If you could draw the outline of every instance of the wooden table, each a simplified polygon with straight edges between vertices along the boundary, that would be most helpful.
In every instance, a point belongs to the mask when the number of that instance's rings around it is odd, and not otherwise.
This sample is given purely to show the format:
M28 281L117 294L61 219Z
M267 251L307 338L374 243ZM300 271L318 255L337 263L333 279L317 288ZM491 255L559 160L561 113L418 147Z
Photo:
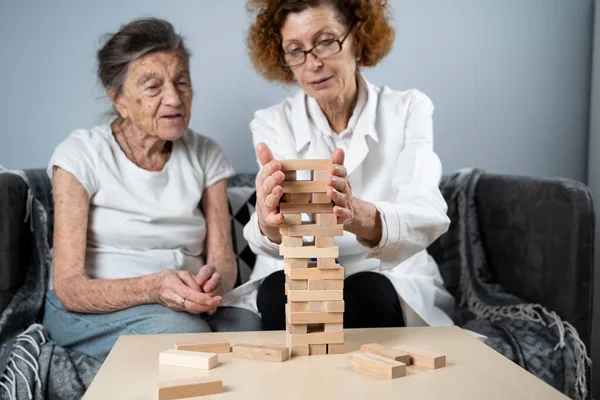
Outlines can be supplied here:
M227 338L231 343L272 344L285 344L285 335L283 331L164 335L121 336L113 348L85 395L85 400L126 399L154 399L156 382L196 376L214 376L223 379L224 393L200 398L205 399L297 399L301 400L334 399L380 400L385 399L546 399L567 399L564 395L457 327L415 327L406 328L351 329L344 332L348 348L348 354L295 357L280 363L234 358L229 354L219 354L219 366L208 371L158 365L158 353L173 346L175 341L209 338ZM387 345L407 344L446 354L447 366L437 370L428 370L409 365L406 377L388 380L352 369L352 354L359 350L361 344L374 342Z

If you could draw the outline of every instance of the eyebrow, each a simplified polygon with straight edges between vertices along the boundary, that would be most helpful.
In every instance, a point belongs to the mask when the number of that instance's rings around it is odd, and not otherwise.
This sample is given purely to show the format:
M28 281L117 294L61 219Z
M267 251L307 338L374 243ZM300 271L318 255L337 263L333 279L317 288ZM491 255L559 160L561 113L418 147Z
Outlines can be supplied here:
M331 33L329 32L323 32L327 29L331 29L334 30L334 29L328 26L326 27L324 27L317 31L312 37L313 40L324 33ZM291 44L298 43L300 43L300 41L295 39L290 39L284 46L282 43L282 47L287 47ZM333 32L332 34L337 34L337 32Z
M144 73L138 80L137 83L138 86L142 86L143 84L152 79L161 79L162 77L161 75L155 72ZM179 79L183 77L185 77L190 78L191 76L188 70L184 69L182 69L175 74L175 79Z

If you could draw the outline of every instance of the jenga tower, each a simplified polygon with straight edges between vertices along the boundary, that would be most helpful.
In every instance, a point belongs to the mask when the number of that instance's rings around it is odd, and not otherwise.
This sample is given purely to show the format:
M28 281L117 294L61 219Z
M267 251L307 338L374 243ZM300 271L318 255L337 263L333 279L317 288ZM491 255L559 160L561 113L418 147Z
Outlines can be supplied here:
M316 355L345 353L346 349L344 340L343 325L344 302L343 297L344 268L335 262L340 250L334 244L334 236L343 236L343 226L337 223L337 218L333 213L333 205L325 194L329 187L326 183L332 163L330 160L286 160L281 162L285 178L282 185L284 194L279 210L284 216L284 222L280 229L282 240L280 255L284 256L284 267L286 278L286 285L285 289L287 297L286 311L287 343L290 347L292 355ZM296 171L311 171L312 181L296 181ZM311 215L311 222L302 222L301 217L302 212ZM304 242L303 237L315 237L313 242Z

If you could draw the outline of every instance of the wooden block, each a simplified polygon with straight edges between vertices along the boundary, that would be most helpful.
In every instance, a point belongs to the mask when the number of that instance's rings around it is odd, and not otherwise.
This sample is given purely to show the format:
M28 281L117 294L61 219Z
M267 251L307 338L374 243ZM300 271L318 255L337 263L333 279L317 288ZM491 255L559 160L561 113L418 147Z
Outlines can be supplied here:
M308 312L325 312L325 303L327 302L308 302Z
M309 281L303 280L298 280L290 279L288 283L288 286L290 290L307 290L307 282Z
M376 374L385 378L392 379L404 376L406 375L406 364L369 353L360 353L354 355L352 361L354 368Z
M336 279L332 280L328 279L327 281L326 279L326 290L343 290L344 286L344 280L342 279Z
M297 176L296 171L283 171L285 176L284 179L284 181L295 181L297 180Z
M343 332L343 323L325 323L324 326L324 332Z
M320 225L334 225L338 224L337 217L336 215L329 213L325 213L323 214L316 214L315 219L315 223L319 224Z
M344 312L345 304L343 300L341 301L329 301L325 302L325 311L328 312L339 312L343 313Z
M289 288L287 284L287 282L284 287L284 292L287 297L289 293Z
M287 331L291 334L304 334L308 333L307 324L287 324Z
M318 170L312 170L311 175L311 180L314 181L324 182L328 182L330 174L330 169L332 164L330 164L330 168L326 169Z
M280 255L290 258L317 258L317 264L320 257L325 258L331 258L336 259L339 255L339 248L336 246L325 248L318 248L314 246L294 247L287 247L283 245L279 246Z
M322 269L332 269L339 268L339 265L335 263L335 258L317 258L317 268Z
M309 346L310 345L294 345L290 347L291 356L306 356L310 355Z
M299 301L322 301L343 300L343 290L296 290L294 291L290 291L288 298L290 302Z
M315 246L319 248L323 248L330 247L334 246L334 238L331 236L315 236ZM335 226L340 226L341 228L341 225L337 225Z
M222 380L212 377L197 377L193 378L183 379L162 382L157 385L157 394L156 398L160 400L166 400L179 399L214 394L223 393L223 385Z
M315 236L317 237L324 236L328 237L333 236L343 236L343 225L340 224L336 225L303 224L297 225L280 225L279 231L281 235L294 236ZM329 239L333 241L333 237ZM329 246L333 246L333 242L332 244Z
M312 312L293 312L289 313L288 318L288 322L291 324L298 324L321 323L327 324L330 323L335 324L339 324L343 323L343 313Z
M344 276L344 269L339 267L331 269L305 268L299 268L293 269L289 271L290 277L292 279L306 279L308 280L313 279L322 280L320 279L331 280L343 280Z
M311 198L310 193L285 193L282 197L282 201L288 203L309 203Z
M298 335L290 334L288 337L289 343L292 345L325 344L336 343L344 343L344 332L313 332L315 333L302 334Z
M282 236L282 244L283 246L292 247L303 247L303 244L304 245L302 236L297 237L291 236Z
M285 258L284 261L284 265L291 269L299 269L308 268L309 265L308 258ZM309 279L307 278L299 278L292 276L289 277L292 279Z
M330 343L329 345L328 343L328 354L345 354L346 352L346 344L344 343L334 344Z
M280 203L279 206L280 212L285 213L293 214L304 213L318 213L322 214L331 213L333 216L333 207L331 203L325 204L309 203L305 204L301 203ZM289 223L284 221L284 223L289 224Z
M166 365L191 368L204 369L206 370L214 368L218 363L218 357L216 353L211 353L191 351L170 349L159 353L159 365Z
M322 193L327 192L330 186L325 182L303 181L292 181L288 182L284 181L285 182L280 183L284 193Z
M228 340L204 340L200 341L189 341L175 342L175 350L182 350L202 352L217 353L230 353L230 344Z
M311 202L317 204L331 204L332 202L330 198L328 197L326 193L314 193L311 198Z
M233 346L233 357L260 360L281 362L289 359L289 349L287 346L277 345L263 345L241 344L237 344Z
M446 356L443 354L424 350L410 346L401 345L399 346L394 346L394 349L402 351L408 353L410 356L411 364L430 369L435 369L444 367L446 364Z
M308 290L326 290L326 282L325 280L317 279L307 280L308 284Z
M292 160L280 160L281 168L282 171L288 171L309 170L313 171L318 170L329 170L332 165L332 161L329 159L296 159Z
M284 212L281 208L282 204L283 205L288 203L281 203L280 206L280 210L283 214L284 219L283 224L290 225L297 224L301 224L301 214L299 213L294 213L292 212L288 213L284 213Z
M375 343L365 344L361 346L360 351L364 353L366 352L390 359L404 363L408 365L410 364L410 357L408 353L389 347L383 346L379 344Z
M308 305L310 304L307 302L290 302L289 304L288 302L289 308L290 312L308 312L309 310Z
M326 355L327 353L327 344L309 344L309 355Z

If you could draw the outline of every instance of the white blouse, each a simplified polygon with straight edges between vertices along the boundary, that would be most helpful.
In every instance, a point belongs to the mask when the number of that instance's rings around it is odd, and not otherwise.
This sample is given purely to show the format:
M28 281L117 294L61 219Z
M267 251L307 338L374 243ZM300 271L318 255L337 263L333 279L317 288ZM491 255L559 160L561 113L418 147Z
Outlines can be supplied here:
M113 136L110 123L88 129L76 130L57 147L49 163L47 172L51 179L53 166L58 166L72 174L88 192L90 199L85 270L90 278L113 279L137 277L167 269L185 269L195 274L204 263L202 257L206 235L205 219L199 206L204 189L223 179L233 176L234 172L222 151L214 141L188 130L181 139L174 141L171 157L161 171L148 171L138 167L126 157Z
M351 121L355 121L354 128L349 123L349 143L345 148L333 141L325 118L313 99L306 96L303 91L267 109L257 111L250 125L254 144L265 142L271 149L276 159L313 159L330 158L334 147L343 147L346 153L345 165L348 171L354 196L374 204L380 212L382 225L382 239L376 247L370 248L348 231L334 240L340 251L339 263L345 268L346 276L363 271L375 271L388 277L398 293L407 325L453 325L451 315L455 301L445 288L437 264L425 249L448 229L447 205L439 190L442 169L440 161L433 149L432 115L434 108L429 98L418 90L395 91L385 87L375 87L359 75L359 97L365 95L365 102L358 101ZM261 234L255 212L244 230L244 235L254 252L258 254L251 281L224 298L234 304L256 310L255 291L261 280L272 272L283 269L283 260L278 254L279 247Z

